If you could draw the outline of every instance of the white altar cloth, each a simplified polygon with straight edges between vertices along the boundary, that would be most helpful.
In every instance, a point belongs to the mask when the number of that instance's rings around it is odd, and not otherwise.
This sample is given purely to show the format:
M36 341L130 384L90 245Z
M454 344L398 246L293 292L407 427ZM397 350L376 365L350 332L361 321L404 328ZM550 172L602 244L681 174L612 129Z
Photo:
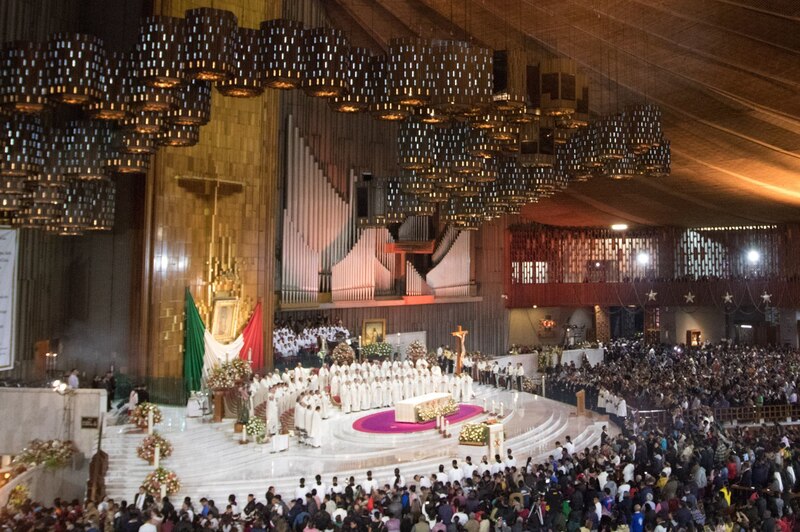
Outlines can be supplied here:
M451 393L430 393L397 402L395 406L395 419L397 422L412 423L416 423L416 408L421 405L434 402L442 402L446 401L451 397Z

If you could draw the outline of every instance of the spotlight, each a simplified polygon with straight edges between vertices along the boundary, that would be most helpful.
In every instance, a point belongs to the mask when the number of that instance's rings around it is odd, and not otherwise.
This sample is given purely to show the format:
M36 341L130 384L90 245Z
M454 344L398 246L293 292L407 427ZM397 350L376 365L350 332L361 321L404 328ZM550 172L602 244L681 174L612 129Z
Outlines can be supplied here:
M596 268L600 268L601 267L601 263L599 262L595 262L595 266Z
M639 265L644 266L650 263L650 257L648 253L644 252L639 252L636 257L636 260Z
M628 229L628 225L623 223L617 223L611 225L611 229L615 231L624 231Z
M757 264L760 260L760 254L757 250L753 249L747 252L746 257L748 262L752 264Z

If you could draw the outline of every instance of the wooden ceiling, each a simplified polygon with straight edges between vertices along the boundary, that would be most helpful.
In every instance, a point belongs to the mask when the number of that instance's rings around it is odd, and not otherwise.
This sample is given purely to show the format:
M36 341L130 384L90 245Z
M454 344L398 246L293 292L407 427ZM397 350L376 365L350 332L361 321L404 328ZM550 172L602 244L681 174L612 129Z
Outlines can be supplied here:
M323 0L332 23L348 32L354 45L385 49L390 38L412 35L473 40L496 49L521 46L540 55L555 54L571 57L591 76L591 112L599 114L613 112L627 104L648 100L662 105L664 130L672 146L672 176L660 179L635 179L626 183L600 179L570 185L565 192L524 209L522 217L542 223L565 226L607 226L618 221L638 225L720 226L762 224L800 221L800 3L795 0Z

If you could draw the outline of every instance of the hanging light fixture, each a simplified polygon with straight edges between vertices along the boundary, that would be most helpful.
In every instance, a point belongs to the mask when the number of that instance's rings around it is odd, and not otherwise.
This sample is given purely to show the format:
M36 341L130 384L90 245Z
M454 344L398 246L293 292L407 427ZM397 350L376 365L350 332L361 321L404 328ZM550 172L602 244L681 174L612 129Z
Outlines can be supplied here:
M165 89L175 88L184 83L186 79L185 62L187 55L186 49L187 43L187 21L183 18L164 16L150 16L145 18L140 26L138 41L136 49L136 75L144 85ZM198 46L197 37L193 35L193 40Z
M400 181L400 188L403 193L415 196L425 195L429 193L433 190L434 186L433 182L413 173L410 173L403 176Z
M138 82L132 86L130 99L132 109L137 112L151 112L165 114L177 106L177 97L173 89L154 87Z
M412 121L408 121L401 124L398 134L397 142L398 152L398 164L402 169L411 170L427 170L433 163L431 148L432 140L434 133L431 126L427 124Z
M542 113L551 116L572 115L576 111L577 95L576 90L577 64L571 59L561 57L552 59L543 60L540 64L540 73L541 87L540 92Z
M141 174L146 173L149 167L150 159L150 154L144 153L126 153L122 151L117 151L106 162L106 168L110 173L131 174Z
M16 211L24 207L25 203L24 199L24 195L26 191L25 186L24 178L13 176L0 176L0 212L4 213Z
M234 97L254 97L260 95L264 90L264 80L265 74L262 62L263 34L260 30L245 28L237 28L234 34L233 65L233 73L230 78L222 80L217 83L217 90L225 96Z
M646 152L638 156L638 164L644 174L650 177L664 177L670 174L671 156L670 141L665 138L661 138L657 145L652 147Z
M49 97L56 102L73 105L84 105L101 99L106 90L103 80L106 58L106 52L102 40L95 36L83 34L59 33L50 38L45 56L46 70L45 86Z
M185 11L186 29L187 33L185 57L185 69L190 76L196 79L218 82L234 75L234 62L235 34L238 23L235 14L229 11L211 8L197 8Z
M604 174L614 180L627 180L633 178L637 173L637 160L633 154L626 154L624 157L607 160L605 165Z
M469 154L485 159L490 159L496 155L499 147L493 139L490 139L485 130L473 129L467 133L466 147L465 148Z
M422 107L415 110L413 115L414 119L420 122L432 125L441 126L446 126L451 122L452 118L446 114L430 107Z
M589 87L588 78L584 73L579 72L576 77L576 101L575 112L567 115L558 116L557 125L562 128L574 129L587 126L589 123Z
M65 133L63 147L61 151L61 167L65 177L81 180L91 180L102 179L106 177L105 166L110 154L110 147L113 142L113 131L107 124L88 121L75 121L68 124Z
M211 114L211 86L209 81L193 80L177 90L176 94L177 98L177 106L168 113L168 121L174 124L180 125L195 126L204 125L209 122Z
M306 68L305 76L301 83L302 88L309 96L327 98L340 96L348 92L349 44L342 31L334 28L312 28L304 31L303 46L303 58Z
M38 174L41 170L43 163L43 128L40 120L37 116L16 114L11 116L5 121L0 140L0 175L10 177L24 177Z
M392 121L401 121L406 119L409 115L410 111L408 107L393 102L389 100L388 90L386 77L385 56L373 56L370 61L368 84L370 97L369 111L377 120Z
M597 145L597 154L600 160L604 161L616 159L622 159L628 153L627 130L626 122L621 114L605 116L596 123Z
M88 223L86 229L93 231L107 231L113 229L115 214L115 202L116 188L114 182L109 179L103 179L90 183L91 187L88 191L90 195L88 199L90 206L87 213Z
M468 107L462 114L471 119L483 115L489 108L492 102L492 97L493 85L492 81L493 69L492 62L493 54L492 50L478 46L472 45L469 50L469 61L470 67L468 81Z
M592 170L583 165L584 155L587 149L587 132L584 130L580 130L577 134L571 137L563 149L563 171L571 180L579 182L587 181L592 176Z
M123 130L122 134L120 137L119 151L122 153L135 154L145 154L149 155L156 152L155 140L152 135L144 134L131 130Z
M8 111L26 113L41 113L48 105L48 100L44 82L45 68L45 46L40 43L26 41L5 43L0 51L0 107Z
M482 167L482 158L471 153L468 148L468 143L471 130L466 124L456 124L451 127L451 140L452 148L450 164L450 169L452 173L462 175L470 175L478 172Z
M520 125L502 122L500 124L492 129L486 131L487 136L492 139L501 143L517 143L519 138Z
M92 119L119 121L129 116L131 111L130 104L130 59L127 54L118 52L110 52L107 57L104 70L103 81L106 91L101 99L91 103L87 107L87 113Z
M331 98L329 101L333 110L337 112L348 113L354 113L363 111L368 108L368 100L369 94L367 78L367 70L370 64L371 54L368 49L355 47L351 47L349 57L349 68L347 72L348 84L350 90L345 94Z
M298 88L303 80L305 65L303 61L303 42L304 34L303 25L299 22L283 19L275 19L261 23L261 29L264 40L264 55L262 61L264 65L266 74L264 83L266 87L284 90Z
M467 177L469 181L480 184L491 183L497 180L498 172L496 160L492 159L487 159L483 161L483 166L479 171L474 174L472 174Z
M445 40L447 41L432 41L434 67L433 72L433 83L434 91L431 96L431 106L446 114L453 115L465 112L470 108L470 64L469 43L462 41Z
M627 126L628 136L628 148L637 154L645 153L652 147L658 144L662 137L661 120L661 111L659 106L651 104L637 105L626 108L623 114Z
M529 123L522 126L520 136L520 149L518 159L518 163L524 167L553 167L555 156L554 130L546 120L541 123L535 122Z
M123 122L123 126L137 133L145 135L155 135L164 130L166 126L163 114L156 112L141 111L134 114L131 118L127 119Z
M418 38L401 38L390 40L388 49L387 62L387 83L389 100L397 104L413 107L423 107L430 101L432 85L433 48L429 40Z
M187 147L195 145L199 142L199 126L173 124L157 136L157 144L164 146L177 147Z
M492 99L494 108L501 113L513 112L525 106L528 101L527 88L528 69L526 53L523 49L495 50L493 57L493 92Z

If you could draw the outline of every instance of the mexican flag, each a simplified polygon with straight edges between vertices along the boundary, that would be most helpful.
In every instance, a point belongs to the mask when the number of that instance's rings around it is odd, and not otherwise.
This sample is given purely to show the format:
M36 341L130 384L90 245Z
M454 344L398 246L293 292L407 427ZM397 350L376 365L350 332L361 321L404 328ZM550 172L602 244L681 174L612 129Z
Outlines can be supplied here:
M250 360L253 371L260 371L263 365L263 339L262 310L260 301L256 306L247 324L238 337L228 344L223 344L217 341L203 323L188 287L185 290L184 365L184 383L188 392L201 390L202 381L210 372L212 368L237 357L246 360Z

